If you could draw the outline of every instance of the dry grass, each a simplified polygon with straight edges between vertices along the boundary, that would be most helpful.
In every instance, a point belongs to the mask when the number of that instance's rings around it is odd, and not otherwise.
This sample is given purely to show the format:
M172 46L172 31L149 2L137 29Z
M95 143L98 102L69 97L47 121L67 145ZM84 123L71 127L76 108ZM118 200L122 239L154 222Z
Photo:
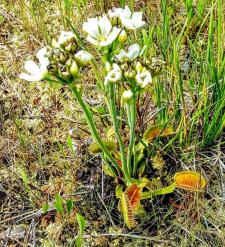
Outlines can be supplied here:
M77 224L75 220L75 214L78 210L87 219L88 225L86 229L84 239L85 246L217 246L225 246L225 220L224 209L225 189L224 185L225 155L224 147L219 145L223 140L219 141L215 146L203 151L183 150L178 147L174 147L176 151L171 156L171 160L176 159L173 163L167 164L168 169L193 168L203 173L208 180L207 193L199 195L187 194L183 195L177 192L173 197L158 198L145 204L149 213L131 233L124 228L122 219L117 211L117 202L114 195L113 187L113 181L102 173L100 157L91 157L87 151L87 147L90 142L88 131L82 113L65 88L54 88L44 83L28 83L17 78L23 67L24 60L31 56L40 46L45 44L62 29L68 29L66 22L61 13L66 13L60 0L44 1L33 1L33 6L27 4L25 0L15 1L3 1L0 5L0 163L0 246L69 246L77 232ZM76 5L70 14L73 22L79 29L82 19L100 12L104 7L99 0L99 7L95 1L89 1L86 8ZM73 199L75 206L70 219L63 219L52 206L56 192L62 193L63 199ZM88 98L97 94L92 78L88 81L85 90ZM48 201L51 206L47 214L43 214L41 210L42 205ZM153 1L148 1L149 10L157 10L157 4ZM68 143L68 138L72 138L74 150ZM140 0L139 7L145 6L145 2ZM157 21L157 11L153 21ZM148 18L153 18L152 13Z

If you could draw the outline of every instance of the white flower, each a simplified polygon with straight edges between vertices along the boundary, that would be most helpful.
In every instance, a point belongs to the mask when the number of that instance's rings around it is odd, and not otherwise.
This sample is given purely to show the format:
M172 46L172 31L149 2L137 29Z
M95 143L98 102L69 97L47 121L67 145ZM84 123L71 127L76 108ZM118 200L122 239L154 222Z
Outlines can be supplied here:
M143 26L145 23L142 19L142 12L133 12L133 15L132 13L128 6L126 6L124 10L121 12L119 16L122 24L125 28L129 29L133 29L134 30L139 28Z
M127 102L132 99L133 95L133 92L131 90L127 90L123 92L122 96L125 102Z
M69 40L73 38L75 38L75 36L73 32L71 32L61 31L61 33L58 39L58 42L57 42L59 46L64 44Z
M49 61L47 57L46 58L47 49L48 48L44 47L37 52L36 57L38 58L40 67L33 61L30 60L25 62L25 68L29 74L27 74L23 73L19 75L19 78L29 81L38 81L43 80L47 73L48 72L47 67L49 65Z
M78 63L80 66L84 66L88 64L93 58L93 56L88 52L84 50L82 50L80 51L75 54L75 58Z
M112 27L111 23L105 14L103 17L95 18L91 18L86 22L83 25L83 30L87 32L88 34L87 40L91 43L97 46L107 46L111 44L117 37L119 34L121 30L121 29L116 27Z
M114 62L112 70L108 72L108 74L106 75L104 84L106 85L110 82L115 83L121 80L122 76L122 72L120 67L116 64Z
M142 87L140 88L144 88L149 85L152 81L152 77L150 72L145 69L143 69L142 72L138 72L136 76L136 82Z
M108 11L108 16L111 18L118 18L120 15L120 13L121 15L124 10L123 8L113 8L113 9Z
M128 51L127 53L122 49L119 54L115 56L120 62L123 62L127 57L127 59L132 61L133 60L139 56L140 52L140 48L139 44L135 43L136 44L133 44L128 47Z

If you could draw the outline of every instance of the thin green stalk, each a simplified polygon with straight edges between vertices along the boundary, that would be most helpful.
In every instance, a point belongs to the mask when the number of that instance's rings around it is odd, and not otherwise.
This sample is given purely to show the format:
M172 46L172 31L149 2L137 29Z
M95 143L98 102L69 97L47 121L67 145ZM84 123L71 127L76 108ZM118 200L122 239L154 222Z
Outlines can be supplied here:
M115 130L115 134L117 138L119 145L121 157L122 167L122 169L127 180L129 181L130 177L126 161L124 144L123 143L122 138L119 131L119 127L117 117L116 109L115 94L115 85L112 83L110 83L108 87L109 87L109 106L110 114L112 118L113 124Z
M111 154L105 146L97 131L96 126L93 120L93 117L89 109L82 99L81 95L77 89L76 86L72 85L71 84L70 88L77 100L79 104L83 110L85 114L86 120L90 129L92 135L95 140L99 145L109 160L114 166L117 170L119 173L121 170L121 169Z
M128 114L130 114L129 119L130 117L130 140L128 150L127 165L130 175L131 173L131 165L132 155L134 150L135 138L135 132L136 114L136 96L134 96L132 100L131 105L128 106ZM133 176L135 172L135 169L133 169L132 174L133 172ZM136 166L132 167L135 168L135 167Z

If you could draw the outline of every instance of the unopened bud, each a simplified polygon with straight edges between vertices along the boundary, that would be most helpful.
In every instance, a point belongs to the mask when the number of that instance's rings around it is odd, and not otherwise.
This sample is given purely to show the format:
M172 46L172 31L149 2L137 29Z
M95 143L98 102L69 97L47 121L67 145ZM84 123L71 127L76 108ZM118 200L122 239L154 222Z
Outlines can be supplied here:
M135 75L136 75L136 71L134 70L129 69L129 70L124 73L124 76L128 79L134 79Z
M61 72L61 75L64 80L70 80L71 78L71 77L70 73L66 72Z
M124 71L128 70L129 67L127 63L125 63L121 65L121 69Z
M106 62L105 67L105 68L107 72L111 71L112 67L110 63L108 62Z
M110 19L112 26L117 26L118 22L118 18L115 16L111 18Z
M128 90L124 91L122 95L123 99L126 103L130 101L131 100L133 96L133 92L131 90Z
M75 52L77 48L77 45L74 43L72 43L71 50L71 52Z
M119 36L118 37L119 42L123 44L127 41L127 35L125 30L122 30Z
M79 68L76 62L74 61L73 60L71 67L70 68L70 72L73 77L77 77L78 76Z
M59 46L56 40L54 39L52 39L52 47L55 48Z
M70 43L66 46L64 47L66 48L64 48L66 52L70 52L72 48L72 44Z
M72 58L70 58L66 61L66 65L69 67L73 66L72 65L72 61L73 62Z
M66 62L66 58L61 52L60 56L59 61L60 59L60 62L64 64Z
M149 61L146 57L143 61L144 65L145 65L147 66L151 64L150 59Z
M76 61L80 67L84 66L91 62L91 61L93 58L93 57L89 52L82 50L78 52L74 55Z
M136 64L135 69L137 72L141 72L143 68L142 64L138 61Z

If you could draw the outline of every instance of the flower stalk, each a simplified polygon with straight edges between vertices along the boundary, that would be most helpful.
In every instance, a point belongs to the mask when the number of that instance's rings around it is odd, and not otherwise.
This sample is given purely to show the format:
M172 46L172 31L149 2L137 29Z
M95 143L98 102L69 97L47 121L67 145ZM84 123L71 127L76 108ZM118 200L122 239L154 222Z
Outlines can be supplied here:
M129 183L130 178L130 174L128 168L125 155L125 150L122 138L119 130L119 126L117 116L116 109L115 90L115 84L110 83L108 86L109 90L109 103L110 115L111 115L114 128L116 137L118 141L119 145L121 158L122 165L122 169L124 172L125 178Z
M108 150L105 146L97 131L95 123L94 123L92 114L85 102L83 100L80 94L75 85L71 84L69 86L71 90L78 102L82 109L84 113L89 127L92 135L95 140L100 146L102 150L106 156L116 169L118 172L119 173L123 172L116 161Z
M134 95L132 99L130 104L128 106L128 112L130 123L129 127L130 131L129 133L130 139L128 149L127 162L127 166L129 170L129 172L133 177L136 172L134 169L135 167L135 147L134 149L135 143L135 132L136 114L136 97L134 92ZM132 155L134 158L133 163L133 167L132 164Z

